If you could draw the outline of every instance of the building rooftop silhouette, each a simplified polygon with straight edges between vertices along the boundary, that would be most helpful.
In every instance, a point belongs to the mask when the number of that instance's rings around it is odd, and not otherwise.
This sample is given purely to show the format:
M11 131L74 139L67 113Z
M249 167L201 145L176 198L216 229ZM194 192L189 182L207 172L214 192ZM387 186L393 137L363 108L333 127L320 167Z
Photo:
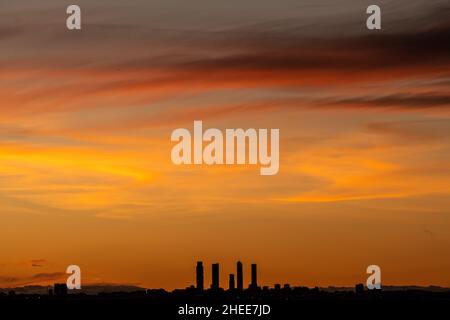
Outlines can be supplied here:
M67 295L68 291L66 283L55 283L54 285L54 289L53 291L56 296L63 296Z

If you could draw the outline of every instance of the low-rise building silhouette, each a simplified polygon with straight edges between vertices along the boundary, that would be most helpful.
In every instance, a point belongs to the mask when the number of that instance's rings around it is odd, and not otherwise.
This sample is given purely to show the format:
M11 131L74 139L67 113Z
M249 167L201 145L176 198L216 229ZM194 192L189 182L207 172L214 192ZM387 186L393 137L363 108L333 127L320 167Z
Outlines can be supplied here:
M63 296L67 295L68 289L67 290L67 285L64 283L55 283L54 286L54 290L53 290L55 295L58 296Z

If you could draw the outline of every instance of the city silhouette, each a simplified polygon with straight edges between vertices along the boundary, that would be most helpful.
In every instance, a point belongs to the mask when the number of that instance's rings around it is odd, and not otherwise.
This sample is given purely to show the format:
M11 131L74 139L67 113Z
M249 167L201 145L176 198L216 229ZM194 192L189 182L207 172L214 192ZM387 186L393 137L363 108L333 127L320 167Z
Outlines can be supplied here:
M236 273L228 274L228 288L220 287L220 263L211 263L211 285L206 284L204 263L198 260L195 267L195 283L185 289L176 289L170 292L163 289L147 289L136 287L118 287L114 288L98 287L95 292L87 293L88 286L81 290L68 290L66 283L56 283L45 293L28 293L20 290L6 289L0 290L0 308L12 306L18 310L36 310L44 312L48 310L64 310L69 309L75 312L90 312L116 315L121 314L125 317L145 311L167 319L181 319L177 311L192 306L209 306L216 311L213 319L220 318L228 319L242 315L236 314L221 314L222 306L250 305L255 306L264 305L270 308L270 319L284 319L301 314L310 314L332 316L343 314L348 318L356 317L363 312L385 312L404 315L422 313L426 314L450 306L450 289L438 287L385 287L369 290L360 282L352 288L312 288L287 284L276 284L272 287L258 285L258 264L251 264L248 285L245 285L244 263L236 262ZM265 315L247 314L245 319L258 318Z

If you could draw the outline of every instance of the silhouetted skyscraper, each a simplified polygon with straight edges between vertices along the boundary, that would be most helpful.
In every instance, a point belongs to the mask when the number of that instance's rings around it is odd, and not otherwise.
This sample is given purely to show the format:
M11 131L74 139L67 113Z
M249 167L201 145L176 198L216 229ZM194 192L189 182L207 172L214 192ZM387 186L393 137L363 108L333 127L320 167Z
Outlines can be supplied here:
M251 282L250 287L256 289L258 287L257 282L257 266L256 264L252 264L251 267Z
M199 290L204 290L204 273L203 264L200 260L198 263L197 261L196 272L196 288Z
M237 263L237 289L239 290L243 290L243 267L241 262L239 260Z
M235 288L235 279L234 274L230 274L229 277L229 290L234 290Z
M217 263L213 264L212 265L212 280L211 289L219 289L219 264Z

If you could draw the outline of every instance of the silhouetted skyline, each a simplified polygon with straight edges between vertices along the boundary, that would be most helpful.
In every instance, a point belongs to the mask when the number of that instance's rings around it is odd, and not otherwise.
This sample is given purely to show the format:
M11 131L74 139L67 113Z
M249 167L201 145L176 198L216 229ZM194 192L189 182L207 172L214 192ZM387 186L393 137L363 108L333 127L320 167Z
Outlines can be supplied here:
M211 282L210 289L220 289L220 263L211 263ZM202 261L198 261L196 267L196 272L195 270L196 278L196 289L200 291L204 290L204 270ZM237 284L237 289L241 291L244 289L244 268L242 262L238 261L236 264ZM252 263L250 273L251 271L251 281L249 284L248 288L253 289L258 289L257 270L257 264ZM235 275L231 273L228 278L228 284L229 290L233 290L236 288L235 279Z
M394 308L400 312L403 317L409 313L414 314L416 308L425 308L429 316L431 304L433 309L444 305L447 309L450 302L450 289L428 291L416 288L405 290L367 290L362 283L357 283L354 288L343 290L327 290L316 287L312 288L277 284L272 288L265 286L260 287L258 280L258 265L253 263L248 266L251 274L248 288L241 290L235 290L235 273L229 273L228 291L220 287L220 263L211 263L211 287L205 290L203 261L197 261L195 268L195 284L183 289L176 289L170 292L163 289L152 289L136 288L126 292L120 289L116 291L100 291L94 294L87 294L81 290L68 290L66 283L55 283L53 288L49 288L47 294L31 294L17 293L11 289L7 294L0 290L0 306L4 311L4 306L16 308L20 310L29 306L42 308L46 312L53 312L58 309L71 311L92 315L92 310L101 311L103 318L108 311L116 315L115 309L123 309L126 313L126 319L130 318L130 314L145 312L159 319L182 319L179 312L189 310L194 306L208 306L219 318L224 307L236 310L246 310L246 306L263 306L272 320L283 320L305 316L310 312L316 316L329 315L340 318L344 314L346 319L353 317L360 318L362 313L367 311L387 313ZM244 278L245 265L238 261L236 265L240 280Z

